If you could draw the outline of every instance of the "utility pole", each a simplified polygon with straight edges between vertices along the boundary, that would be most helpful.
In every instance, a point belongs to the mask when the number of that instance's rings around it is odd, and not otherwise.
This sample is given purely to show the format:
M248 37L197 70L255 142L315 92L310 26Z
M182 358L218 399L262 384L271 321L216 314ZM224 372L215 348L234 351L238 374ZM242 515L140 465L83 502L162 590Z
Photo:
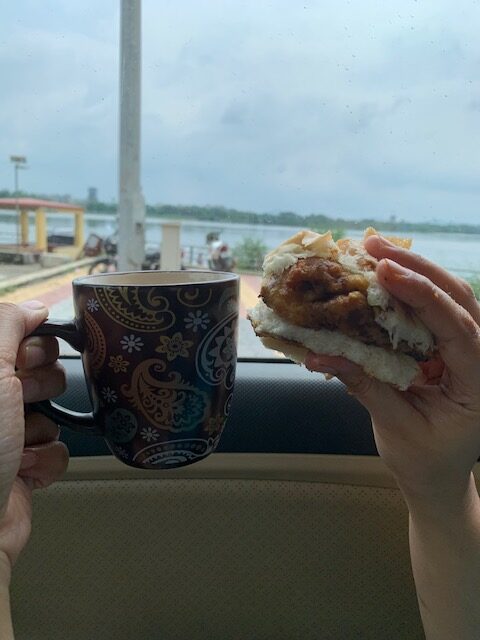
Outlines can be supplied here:
M118 237L118 262L120 271L140 270L145 254L145 205L140 182L141 126L140 122L141 106L141 0L121 0L120 71L120 119L119 142L119 182L118 205L119 232Z
M12 155L9 160L14 164L14 188L16 203L15 202L16 214L16 244L19 245L20 243L20 229L19 200L19 194L18 171L21 169L25 169L27 168L26 164L27 160L26 156Z

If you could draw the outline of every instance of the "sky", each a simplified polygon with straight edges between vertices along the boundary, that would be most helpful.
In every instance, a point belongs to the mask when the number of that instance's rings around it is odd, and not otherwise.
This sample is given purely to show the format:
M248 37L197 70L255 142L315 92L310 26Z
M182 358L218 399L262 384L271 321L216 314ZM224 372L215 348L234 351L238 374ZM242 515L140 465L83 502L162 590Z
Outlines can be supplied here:
M142 7L142 186L147 203L215 205L259 212L294 211L301 214L320 213L347 218L372 217L380 219L480 222L480 38L480 1L468 0L317 0L144 0ZM13 189L12 153L28 156L28 170L20 172L20 188L27 191L85 198L89 186L97 187L100 200L117 200L118 183L119 43L120 1L107 0L18 0L3 5L0 51L0 188Z

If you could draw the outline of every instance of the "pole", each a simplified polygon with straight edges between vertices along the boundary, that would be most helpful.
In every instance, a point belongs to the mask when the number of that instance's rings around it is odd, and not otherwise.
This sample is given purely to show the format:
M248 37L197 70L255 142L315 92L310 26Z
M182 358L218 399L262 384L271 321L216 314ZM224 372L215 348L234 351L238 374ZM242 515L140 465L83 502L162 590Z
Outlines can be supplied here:
M20 223L19 206L18 197L19 199L18 180L18 171L19 167L18 163L14 163L14 180L15 196L16 200L15 204L16 214L16 240L17 248L20 244Z
M20 243L20 228L19 205L19 196L18 173L19 169L25 169L28 167L26 165L27 159L25 156L15 155L11 155L10 160L14 166L14 178L15 200L15 205L17 221L16 228L17 241L17 245L21 244Z
M119 229L118 240L118 262L120 270L137 270L141 268L145 253L145 205L140 183L140 158L141 136L140 116L141 110L141 0L121 0L120 71L120 115L119 148L119 183L118 206Z

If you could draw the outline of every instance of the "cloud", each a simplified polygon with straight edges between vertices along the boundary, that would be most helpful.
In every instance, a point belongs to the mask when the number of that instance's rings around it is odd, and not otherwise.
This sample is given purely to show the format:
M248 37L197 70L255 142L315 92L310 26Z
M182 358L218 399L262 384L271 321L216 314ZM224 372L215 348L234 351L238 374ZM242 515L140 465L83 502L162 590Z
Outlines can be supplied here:
M413 220L422 215L446 219L476 219L479 202L476 178L480 96L475 83L480 53L476 31L480 7L466 0L452 6L449 0L395 3L367 0L360 5L347 0L259 3L254 0L191 0L158 2L143 0L143 185L148 202L209 203L262 211L291 210L303 213L322 210L336 215L399 214ZM45 192L70 192L75 196L85 196L87 187L96 184L103 199L116 197L118 109L118 2L36 2L21 0L4 10L0 57L1 89L0 126L0 185L12 185L9 153L26 153L32 168L20 178L29 189Z

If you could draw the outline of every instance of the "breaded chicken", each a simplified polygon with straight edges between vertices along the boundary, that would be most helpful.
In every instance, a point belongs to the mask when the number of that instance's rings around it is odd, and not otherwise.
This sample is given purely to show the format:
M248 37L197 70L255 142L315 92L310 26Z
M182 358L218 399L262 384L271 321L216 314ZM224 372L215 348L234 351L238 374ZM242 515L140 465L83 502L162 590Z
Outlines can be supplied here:
M318 257L300 258L294 265L284 270L281 274L273 276L263 283L260 294L266 305L283 319L297 326L313 329L326 329L339 332L368 344L391 348L391 341L387 331L375 321L375 308L370 306L367 300L368 278L362 273L353 273L345 269L343 265L330 259ZM403 341L398 344L397 350L413 357L417 360L422 360L426 357Z

